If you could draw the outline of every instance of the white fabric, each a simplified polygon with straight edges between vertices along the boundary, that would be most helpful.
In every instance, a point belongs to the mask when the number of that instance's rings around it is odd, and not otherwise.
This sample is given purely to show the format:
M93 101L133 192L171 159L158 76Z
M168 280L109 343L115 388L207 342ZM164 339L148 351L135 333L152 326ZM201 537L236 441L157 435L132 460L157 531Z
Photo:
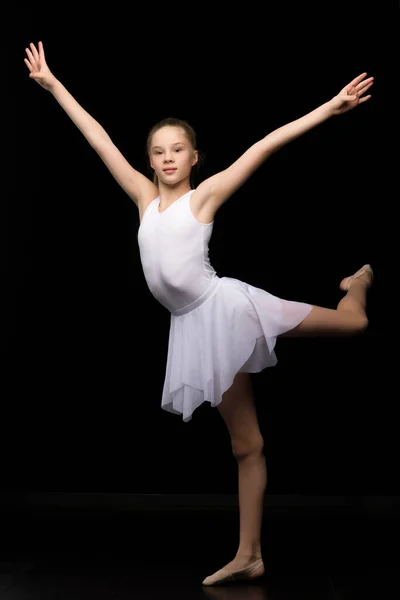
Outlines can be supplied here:
M214 223L204 224L197 221L190 208L190 198L194 190L190 190L164 211L159 213L160 198L156 198L147 207L138 230L138 240L141 260L147 285L156 299L170 311L171 317L166 371L161 404L163 409L182 416L184 422L190 421L194 410L207 400L214 408L222 401L222 394L230 387L237 372L257 372L276 364L277 360L274 350L277 336L293 328L307 316L313 307L309 304L281 299L261 289L230 277L219 277L210 263L208 247Z

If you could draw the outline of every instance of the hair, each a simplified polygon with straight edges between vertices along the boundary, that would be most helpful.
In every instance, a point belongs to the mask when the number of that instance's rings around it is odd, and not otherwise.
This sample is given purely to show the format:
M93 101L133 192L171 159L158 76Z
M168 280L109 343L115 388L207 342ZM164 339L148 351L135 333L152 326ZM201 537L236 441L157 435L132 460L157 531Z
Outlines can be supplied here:
M148 162L148 167L151 171L150 161L151 141L153 136L157 131L166 126L177 127L182 128L193 149L198 151L198 161L192 168L190 179L191 187L195 187L194 175L199 169L199 168L204 161L204 153L197 149L197 138L196 133L192 126L187 121L173 117L169 117L160 121L153 126L148 133L146 145L146 151ZM158 186L158 178L155 172L153 175L153 183Z

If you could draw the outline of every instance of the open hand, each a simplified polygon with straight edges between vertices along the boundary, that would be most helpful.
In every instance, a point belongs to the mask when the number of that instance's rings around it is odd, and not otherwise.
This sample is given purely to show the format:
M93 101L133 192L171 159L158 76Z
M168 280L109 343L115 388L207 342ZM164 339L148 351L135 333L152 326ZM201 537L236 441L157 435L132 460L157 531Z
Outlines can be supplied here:
M354 79L340 91L338 95L333 98L331 102L334 114L341 114L353 109L360 104L365 102L372 97L370 95L364 96L365 92L374 84L374 78L372 77L365 79L367 73L364 72Z
M42 42L40 40L38 45L39 51L38 51L33 43L30 43L30 48L25 49L28 59L24 57L24 61L30 72L29 77L35 80L39 84L49 91L57 80L51 72L47 65Z

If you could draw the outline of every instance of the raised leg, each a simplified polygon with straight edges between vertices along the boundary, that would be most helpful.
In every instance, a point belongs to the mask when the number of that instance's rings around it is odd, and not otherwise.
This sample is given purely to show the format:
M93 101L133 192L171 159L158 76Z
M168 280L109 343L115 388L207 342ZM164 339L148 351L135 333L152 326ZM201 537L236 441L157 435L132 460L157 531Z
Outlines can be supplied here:
M311 311L307 316L299 325L280 336L281 337L312 336L322 335L337 336L355 335L363 332L368 327L368 320L366 312L366 298L368 289L372 283L373 275L369 265L366 265L355 274L342 280L340 286L342 290L346 291L346 295L340 300L336 309L332 309L314 306Z

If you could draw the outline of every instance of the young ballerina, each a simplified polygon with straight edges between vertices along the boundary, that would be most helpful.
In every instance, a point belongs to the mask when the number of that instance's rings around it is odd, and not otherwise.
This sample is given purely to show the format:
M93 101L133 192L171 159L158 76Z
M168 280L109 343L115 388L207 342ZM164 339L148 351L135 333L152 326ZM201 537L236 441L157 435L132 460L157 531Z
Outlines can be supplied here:
M366 265L341 281L340 286L345 294L335 310L279 298L237 279L217 276L208 258L208 248L216 212L268 157L286 144L330 118L353 109L372 97L364 94L373 84L373 77L366 78L366 73L357 76L336 95L306 115L273 131L254 144L228 168L205 180L195 189L191 189L190 175L199 158L195 133L186 121L169 118L155 125L148 134L147 150L154 177L152 181L132 167L124 158L101 125L84 110L47 67L42 41L37 48L31 43L24 60L33 79L52 94L101 158L115 179L138 207L140 220L138 242L145 279L152 294L171 314L166 372L161 404L163 409L179 415L188 423L196 408L205 402L217 407L230 433L233 451L238 463L239 481L240 534L238 551L230 563L203 581L204 586L240 579L253 579L265 573L260 543L263 501L267 479L263 442L258 423L249 373L254 373L276 364L275 343L278 336L349 335L361 333L367 326L366 295L373 278L371 266Z

